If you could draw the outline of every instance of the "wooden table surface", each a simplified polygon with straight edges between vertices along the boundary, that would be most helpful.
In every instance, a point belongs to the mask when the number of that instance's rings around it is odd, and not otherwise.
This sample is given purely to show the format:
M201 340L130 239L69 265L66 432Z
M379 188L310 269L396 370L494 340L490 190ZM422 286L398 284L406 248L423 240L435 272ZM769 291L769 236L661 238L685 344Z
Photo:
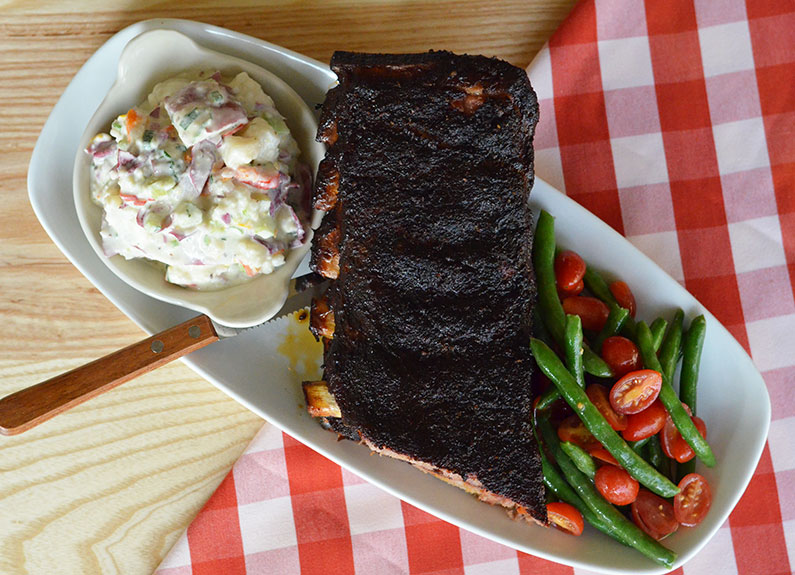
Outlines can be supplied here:
M156 17L191 18L266 39L327 63L334 49L406 52L439 48L498 56L524 68L573 6L575 0L449 1L356 1L200 2L189 5L142 0L111 3L96 1L11 1L0 1L0 199L0 324L5 334L0 352L0 395L5 395L139 340L144 334L88 282L65 258L39 225L28 201L26 179L30 155L43 124L64 89L86 59L112 35L135 21ZM10 438L0 437L0 573L5 575L122 573L128 575L151 573L233 464L263 421L178 363L137 379L25 434Z

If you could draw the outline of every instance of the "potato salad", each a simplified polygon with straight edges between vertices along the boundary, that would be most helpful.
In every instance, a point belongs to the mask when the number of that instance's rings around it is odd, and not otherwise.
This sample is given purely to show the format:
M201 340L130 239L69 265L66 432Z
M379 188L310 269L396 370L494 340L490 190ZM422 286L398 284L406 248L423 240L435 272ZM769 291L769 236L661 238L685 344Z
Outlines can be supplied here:
M90 189L93 201L104 209L101 233L105 255L147 259L165 266L165 280L185 287L201 290L218 289L246 281L260 274L267 274L284 263L286 251L304 243L304 226L309 210L310 171L298 161L299 150L284 120L260 85L245 73L228 78L213 70L182 74L157 84L144 102L115 119L109 133L97 134L86 151L91 157Z

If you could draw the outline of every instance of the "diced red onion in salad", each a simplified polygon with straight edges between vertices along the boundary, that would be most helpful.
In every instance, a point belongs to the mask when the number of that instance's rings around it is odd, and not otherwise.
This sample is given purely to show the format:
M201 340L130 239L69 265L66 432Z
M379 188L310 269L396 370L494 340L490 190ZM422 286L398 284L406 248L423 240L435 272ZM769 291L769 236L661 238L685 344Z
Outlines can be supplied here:
M188 170L183 175L180 182L183 187L186 198L190 200L197 198L201 193L208 179L214 165L217 160L217 155L216 146L212 143L206 140L197 143L193 146L191 163Z
M267 248L270 255L272 256L280 252L284 251L285 247L285 243L281 241L272 239L264 239L258 236L254 236L254 240L262 245Z
M280 187L270 190L270 194L271 202L269 208L269 215L273 218L275 218L277 211L285 204L286 194L284 188L280 186Z
M180 242L190 235L193 235L191 234L184 234L175 230L171 229L173 230L169 230L169 234L170 234L176 239Z
M295 225L297 229L296 236L296 240L300 246L305 236L305 232L302 224L299 218L296 213L290 205L284 205L283 209L289 210L289 214Z
M105 140L92 143L86 151L91 155L93 159L102 159L114 153L118 148L115 140Z
M139 158L132 154L124 150L119 149L118 151L117 164L116 169L123 168L126 170L132 170L141 165Z
M312 173L308 165L302 162L298 162L296 166L295 180L301 188L299 198L295 199L289 197L288 200L293 206L299 207L302 211L302 215L307 216L311 211L311 205Z
M206 94L213 83L206 81L199 81L187 85L163 100L163 104L167 112L173 121L173 115L189 106L204 103Z
M242 106L234 102L227 102L214 109L213 120L207 127L208 131L218 131L225 133L230 131L249 121L246 113Z
M147 154L143 157L145 157L145 164L149 169L149 171L153 174L157 173L156 172L155 163L152 154Z

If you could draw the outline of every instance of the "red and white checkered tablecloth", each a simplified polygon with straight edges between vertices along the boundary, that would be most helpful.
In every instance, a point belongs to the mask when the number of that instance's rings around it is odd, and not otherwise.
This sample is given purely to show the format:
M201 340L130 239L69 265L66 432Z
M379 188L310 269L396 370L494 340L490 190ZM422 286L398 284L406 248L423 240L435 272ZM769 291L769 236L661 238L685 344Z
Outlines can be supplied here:
M542 106L536 141L536 172L618 230L694 294L722 322L751 355L764 376L774 406L768 444L749 487L729 519L703 551L676 573L762 575L793 573L795 565L795 319L795 2L788 0L582 0L528 68ZM157 571L158 575L313 574L393 574L414 573L583 575L587 573L520 553L443 522L379 490L266 424Z

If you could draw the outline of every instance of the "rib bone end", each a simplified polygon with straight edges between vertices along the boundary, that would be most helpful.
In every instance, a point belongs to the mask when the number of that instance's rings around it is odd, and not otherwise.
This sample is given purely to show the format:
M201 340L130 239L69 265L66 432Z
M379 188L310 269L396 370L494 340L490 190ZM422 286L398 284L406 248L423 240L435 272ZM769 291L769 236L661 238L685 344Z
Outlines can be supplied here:
M313 417L330 417L341 418L341 412L336 400L330 392L325 381L316 381L312 382L303 382L302 386L307 404L307 411Z

